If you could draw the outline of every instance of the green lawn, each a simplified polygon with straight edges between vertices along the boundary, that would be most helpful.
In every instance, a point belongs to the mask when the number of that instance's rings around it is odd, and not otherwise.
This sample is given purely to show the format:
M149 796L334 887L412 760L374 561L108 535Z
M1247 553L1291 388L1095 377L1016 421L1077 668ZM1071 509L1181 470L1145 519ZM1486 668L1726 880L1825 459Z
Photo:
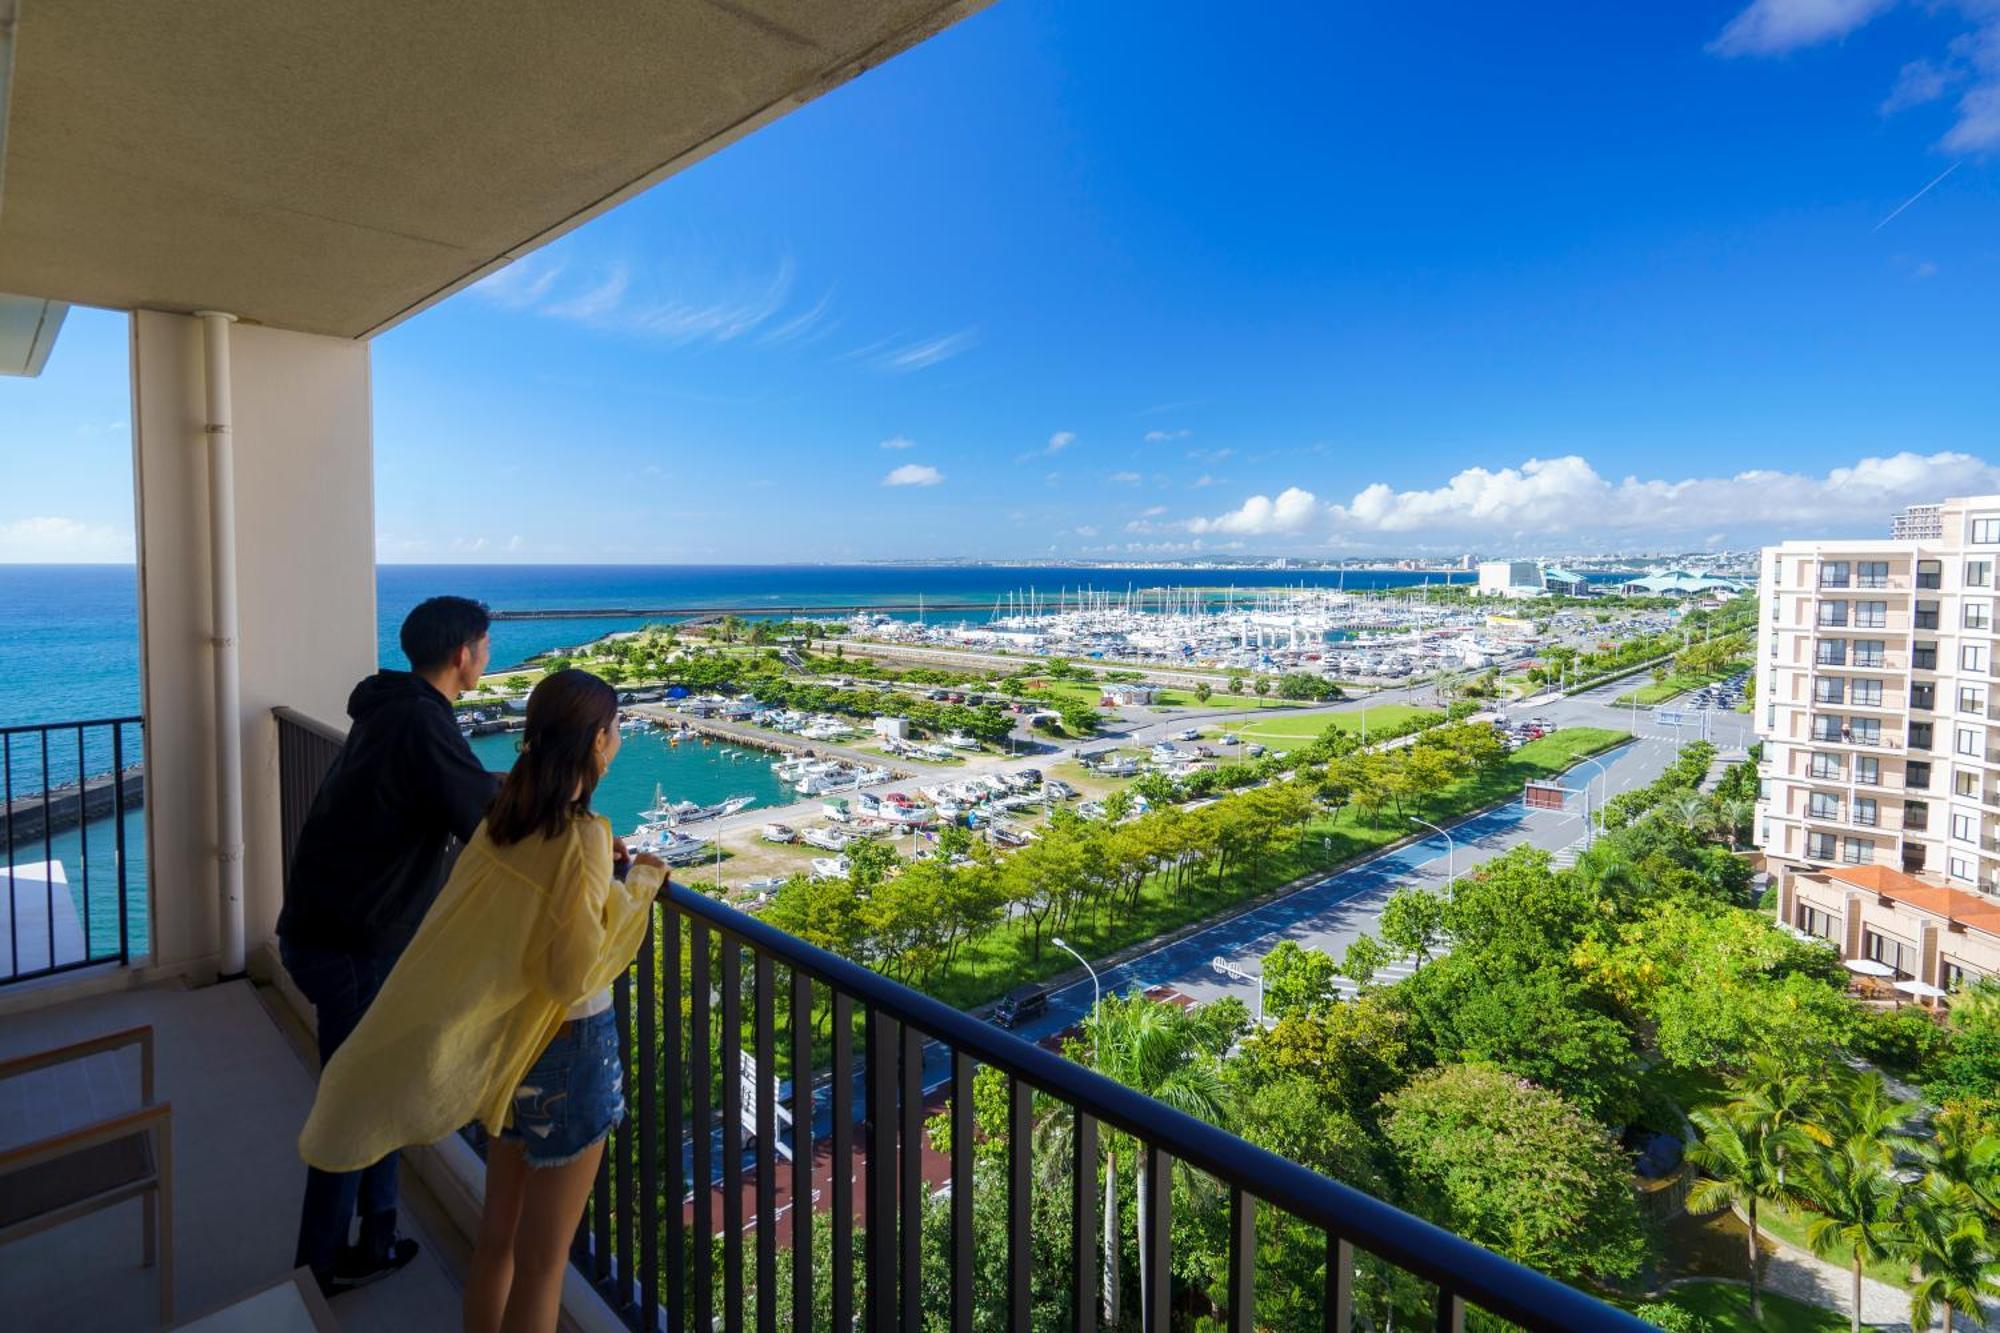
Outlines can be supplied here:
M1751 1321L1748 1286L1722 1282L1699 1282L1676 1287L1663 1294L1656 1303L1674 1305L1706 1319L1715 1333L1844 1333L1850 1326L1848 1318L1834 1311L1807 1304L1768 1290L1763 1295L1763 1321Z
M1088 957L1096 958L1217 915L1248 898L1267 893L1309 873L1328 871L1401 839L1413 830L1406 817L1385 810L1379 823L1368 823L1350 808L1309 822L1295 848L1217 880L1210 874L1191 880L1177 900L1164 880L1154 879L1142 889L1137 907L1104 918L1076 920L1065 930L1066 939ZM1565 729L1524 745L1491 773L1457 782L1415 812L1439 823L1517 797L1525 781L1553 776L1572 766L1579 757L1609 749L1629 738L1625 732L1592 728ZM1040 958L1033 957L1025 921L1007 920L964 946L950 973L935 977L927 989L936 997L963 1010L982 1004L1021 984L1061 973L1074 965L1066 953L1045 947Z
M1211 727L1205 730L1211 738L1232 732L1245 741L1284 745L1308 742L1321 736L1329 725L1359 734L1363 716L1359 709L1334 713L1313 713L1258 719L1236 725ZM1366 716L1371 732L1393 728L1415 717L1434 718L1438 711L1405 704L1382 704L1369 707Z

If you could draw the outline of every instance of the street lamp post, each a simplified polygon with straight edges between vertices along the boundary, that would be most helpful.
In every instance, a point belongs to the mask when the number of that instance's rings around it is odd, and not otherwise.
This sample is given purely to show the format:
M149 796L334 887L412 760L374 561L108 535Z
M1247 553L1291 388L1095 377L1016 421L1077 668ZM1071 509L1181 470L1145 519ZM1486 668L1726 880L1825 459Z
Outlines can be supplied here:
M1264 979L1261 973L1251 973L1233 966L1219 954L1211 959L1210 966L1216 972L1236 979L1255 982L1257 986L1257 1005L1255 1019L1261 1027L1265 1020L1265 992Z
M1429 821L1410 816L1411 822L1427 827L1440 834L1447 841L1448 855L1448 884L1455 881L1455 843L1448 831Z
M1077 959L1083 966L1090 977L1093 988L1093 1004L1092 1011L1093 1017L1101 1002L1101 995L1098 976L1091 964L1079 953L1058 936L1050 940L1055 946ZM1095 1030L1093 1028L1093 1062L1095 1065L1097 1047Z

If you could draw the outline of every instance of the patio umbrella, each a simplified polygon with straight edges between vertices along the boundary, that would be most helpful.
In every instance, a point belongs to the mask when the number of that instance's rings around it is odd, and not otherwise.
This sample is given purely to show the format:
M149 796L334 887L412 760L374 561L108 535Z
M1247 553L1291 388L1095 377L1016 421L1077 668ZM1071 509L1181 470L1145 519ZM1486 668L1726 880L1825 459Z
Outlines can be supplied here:
M1844 961L1844 967L1859 976L1874 978L1887 978L1894 975L1894 968L1872 959L1858 958Z
M1916 980L1900 980L1893 983L1896 990L1915 997L1927 999L1943 998L1947 993L1944 989L1928 983Z

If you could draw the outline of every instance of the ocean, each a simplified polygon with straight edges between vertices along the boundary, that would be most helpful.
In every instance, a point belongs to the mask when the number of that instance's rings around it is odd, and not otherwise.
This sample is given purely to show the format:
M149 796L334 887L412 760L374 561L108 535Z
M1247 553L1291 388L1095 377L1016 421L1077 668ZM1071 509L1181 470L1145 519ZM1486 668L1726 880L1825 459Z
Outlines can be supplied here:
M497 609L739 608L970 602L985 604L1031 588L1044 596L1084 586L1107 592L1156 587L1261 588L1303 585L1375 590L1446 581L1446 576L1387 571L1207 570L973 566L393 566L378 567L377 659L385 665L406 666L396 640L401 619L415 603L440 592L471 596ZM130 566L0 566L0 727L136 715L140 708L136 570ZM622 832L634 827L658 788L670 799L709 803L733 795L753 795L762 807L785 799L763 753L726 756L719 744L669 746L656 737L633 735L601 786L594 804ZM107 818L0 851L0 865L57 860L63 864L94 955L117 949L116 831ZM610 616L494 622L492 637L495 669L646 623L648 617ZM144 812L128 814L126 830L127 924L136 951L144 952L146 933ZM7 742L16 797L41 790L40 741L24 734ZM60 734L50 742L50 783L59 785L76 774L75 740ZM473 742L483 761L496 770L511 766L515 737L496 734ZM83 768L92 775L110 770L107 732L86 737ZM126 762L141 757L136 729L127 730ZM986 611L947 613L946 618L985 619ZM87 868L92 892L86 905L81 881Z

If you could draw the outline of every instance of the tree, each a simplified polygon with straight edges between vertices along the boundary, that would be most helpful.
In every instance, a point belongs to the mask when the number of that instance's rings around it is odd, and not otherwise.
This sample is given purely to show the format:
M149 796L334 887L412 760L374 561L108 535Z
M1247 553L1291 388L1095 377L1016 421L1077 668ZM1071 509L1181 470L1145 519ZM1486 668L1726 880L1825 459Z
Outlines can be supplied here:
M1339 973L1333 957L1322 951L1304 949L1294 941L1284 940L1262 959L1264 1009L1267 1017L1279 1020L1295 1016L1322 1016L1338 1003L1339 996L1335 981Z
M1136 992L1121 999L1115 995L1097 1006L1085 1023L1081 1048L1097 1071L1140 1092L1173 1109L1215 1123L1224 1123L1230 1108L1229 1091L1221 1078L1215 1053L1199 1049L1199 1029L1176 1007L1153 1001ZM1117 1288L1116 1201L1117 1154L1122 1136L1106 1133L1105 1286L1108 1304ZM1134 1145L1138 1234L1144 1236L1152 1204L1143 1158ZM1148 1292L1148 1249L1140 1246L1140 1291ZM1147 1325L1165 1324L1165 1312L1141 1311ZM1115 1308L1106 1310L1106 1323L1116 1326L1118 1318Z
M1406 887L1393 893L1384 904L1378 923L1382 941L1392 949L1398 958L1414 958L1419 970L1445 936L1443 899L1423 888Z
M1965 1310L1979 1319L1981 1297L2000 1295L2000 1286L1991 1278L1994 1258L1986 1226L1978 1215L1967 1210L1951 1185L1935 1175L1924 1182L1905 1208L1905 1226L1897 1252L1911 1264L1910 1319L1912 1329L1927 1330L1932 1326L1933 1309L1941 1306L1946 1333L1954 1331L1954 1311Z
M517 673L508 675L501 683L510 693L519 694L526 693L530 686L529 676Z
M1085 737L1095 734L1099 726L1098 716L1089 705L1076 702L1064 702L1057 705L1062 727L1067 734L1076 737Z
M1208 682L1204 680L1197 683L1194 689L1194 696L1198 703L1205 705L1213 695L1213 686Z
M1270 693L1271 683L1268 677L1259 674L1253 685L1253 693L1260 698L1264 698Z
M1556 1094L1487 1063L1442 1066L1417 1075L1406 1087L1384 1098L1383 1135L1396 1150L1419 1206L1438 1223L1505 1256L1566 1281L1621 1278L1636 1273L1646 1257L1646 1242L1623 1154L1605 1130Z
M1226 686L1227 692L1233 695L1240 695L1244 688L1244 679L1241 673L1233 671L1227 675Z
M1812 1142L1797 1125L1774 1126L1735 1107L1704 1107L1689 1113L1700 1137L1688 1146L1687 1159L1704 1174L1691 1187L1685 1204L1692 1213L1707 1214L1735 1206L1746 1214L1752 1322L1762 1322L1761 1262L1758 1247L1757 1208L1760 1201L1793 1201L1797 1195L1785 1184L1785 1158L1809 1150Z
M598 668L596 674L608 684L615 688L627 678L627 669L621 664L615 661L602 664Z
M1896 1232L1898 1207L1897 1190L1888 1173L1892 1166L1890 1129L1909 1109L1888 1099L1879 1074L1870 1074L1835 1091L1827 1126L1835 1141L1831 1149L1812 1153L1804 1159L1803 1192L1819 1211L1807 1220L1807 1245L1823 1259L1846 1255L1851 1272L1851 1331L1860 1333L1864 1264L1888 1258Z
M1351 941L1344 954L1339 969L1340 974L1352 980L1359 987L1365 988L1371 983L1375 973L1392 960L1390 952L1375 937L1363 934Z

